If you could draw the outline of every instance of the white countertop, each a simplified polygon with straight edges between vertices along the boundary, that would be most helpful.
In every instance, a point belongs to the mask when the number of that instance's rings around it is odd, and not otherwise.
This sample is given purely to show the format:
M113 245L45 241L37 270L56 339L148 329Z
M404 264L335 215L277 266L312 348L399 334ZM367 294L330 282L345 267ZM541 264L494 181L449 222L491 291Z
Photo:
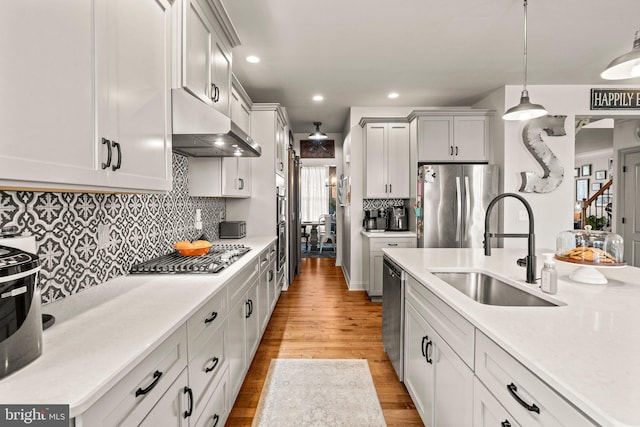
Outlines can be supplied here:
M378 238L401 237L410 237L417 238L416 232L410 231L383 231L373 232L364 230L361 230L361 235L371 238Z
M516 265L516 259L525 255L527 251L492 249L492 256L485 257L482 249L400 249L382 249L390 257L514 357L541 379L590 417L604 426L640 426L640 269L631 267L598 269L609 279L608 285L590 285L573 282L567 277L577 266L558 262L558 294L549 296L525 282L525 269ZM488 272L520 287L525 287L546 299L553 299L564 305L557 307L508 307L485 305L476 302L434 276L429 272L471 270ZM538 265L542 266L541 250L538 254Z
M56 319L55 324L43 333L43 354L29 365L0 380L0 401L4 404L70 404L70 417L76 416L87 409L178 328L247 264L254 259L275 240L275 236L227 240L215 243L241 243L253 249L219 274L148 275L144 274L123 276L42 307L43 313L53 314Z

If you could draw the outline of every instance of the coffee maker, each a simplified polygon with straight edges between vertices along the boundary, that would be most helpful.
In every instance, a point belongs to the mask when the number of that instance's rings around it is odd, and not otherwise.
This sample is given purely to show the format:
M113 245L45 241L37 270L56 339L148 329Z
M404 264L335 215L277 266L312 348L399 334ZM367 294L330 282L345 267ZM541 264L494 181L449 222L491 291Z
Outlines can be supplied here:
M384 232L387 228L387 222L386 211L383 209L369 209L364 211L364 215L363 226L367 232Z
M388 231L408 231L408 223L407 208L403 206L398 207L391 207L387 208L388 226Z

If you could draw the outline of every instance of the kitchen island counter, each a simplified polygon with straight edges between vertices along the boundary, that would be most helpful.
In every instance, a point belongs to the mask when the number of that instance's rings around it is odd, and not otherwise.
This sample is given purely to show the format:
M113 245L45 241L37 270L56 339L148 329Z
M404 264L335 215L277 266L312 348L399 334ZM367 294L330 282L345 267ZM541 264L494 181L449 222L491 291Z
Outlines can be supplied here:
M640 352L640 269L631 267L599 269L609 280L608 285L590 285L573 282L567 277L577 266L556 262L559 277L557 294L552 296L542 293L536 286L525 283L525 269L516 265L516 259L525 255L527 251L508 249L492 249L492 256L485 256L482 249L399 249L382 250L407 272L458 312L537 376L597 423L606 426L640 426L640 366L637 362ZM435 276L430 272L471 270L490 273L518 287L526 288L536 295L558 303L558 307L511 307L484 305L476 302Z
M85 411L167 338L180 327L248 264L256 259L262 251L275 241L275 235L213 242L214 244L240 243L253 249L218 274L143 274L122 276L68 297L42 306L43 313L53 314L56 320L53 326L43 332L43 354L29 365L0 380L0 402L4 404L69 404L72 418Z

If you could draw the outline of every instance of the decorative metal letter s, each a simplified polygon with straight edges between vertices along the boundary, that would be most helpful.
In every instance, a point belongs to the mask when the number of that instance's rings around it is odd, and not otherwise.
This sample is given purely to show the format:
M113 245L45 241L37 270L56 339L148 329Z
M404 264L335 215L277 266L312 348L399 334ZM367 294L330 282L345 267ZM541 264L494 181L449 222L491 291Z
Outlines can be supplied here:
M542 168L544 172L542 176L536 172L521 172L522 180L522 185L518 191L528 193L547 193L556 189L562 181L564 176L564 171L557 157L549 148L542 139L542 133L544 132L549 136L565 136L566 132L564 126L566 116L562 115L548 115L542 117L530 120L524 127L522 135L523 142L525 146Z

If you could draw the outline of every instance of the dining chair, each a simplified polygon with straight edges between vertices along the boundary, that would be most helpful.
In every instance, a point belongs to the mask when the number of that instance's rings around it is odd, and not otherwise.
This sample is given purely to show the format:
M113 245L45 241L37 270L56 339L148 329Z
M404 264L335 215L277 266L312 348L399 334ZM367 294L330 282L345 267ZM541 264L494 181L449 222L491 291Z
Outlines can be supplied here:
M323 246L329 239L333 244L335 248L336 244L336 235L332 228L333 216L329 214L324 214L320 216L320 221L325 225L319 227L320 251L318 252L322 253ZM320 227L324 227L321 230Z
M309 239L310 235L307 231L307 227L306 225L302 225L301 228L301 242L304 241L305 243L306 250L308 253L309 249Z

